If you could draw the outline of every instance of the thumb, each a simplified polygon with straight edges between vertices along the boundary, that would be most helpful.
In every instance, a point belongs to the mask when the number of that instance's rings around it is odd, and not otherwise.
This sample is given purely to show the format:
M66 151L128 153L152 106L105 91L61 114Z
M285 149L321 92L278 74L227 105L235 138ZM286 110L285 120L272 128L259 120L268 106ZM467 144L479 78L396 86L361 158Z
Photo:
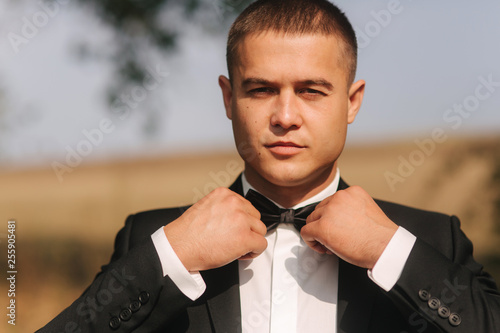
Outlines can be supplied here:
M312 249L317 252L321 254L328 253L332 253L327 250L325 246L322 245L319 239L319 232L318 223L314 222L308 222L301 230L300 234L305 243Z
M255 258L261 254L266 249L268 244L266 238L262 235L255 232L252 232L249 237L248 241L248 245L247 247L248 251L246 254L239 258L240 259L251 259Z

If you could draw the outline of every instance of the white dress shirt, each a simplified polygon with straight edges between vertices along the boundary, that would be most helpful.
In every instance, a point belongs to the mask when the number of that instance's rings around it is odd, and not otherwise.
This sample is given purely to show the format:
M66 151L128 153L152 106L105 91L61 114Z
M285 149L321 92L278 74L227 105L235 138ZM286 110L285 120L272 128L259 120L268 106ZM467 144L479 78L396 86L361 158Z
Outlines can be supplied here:
M268 248L259 256L251 260L239 260L240 300L243 332L253 333L336 332L336 320L338 293L338 257L334 255L318 254L306 245L292 224L279 224L277 228L267 233ZM417 238L400 226L373 269L368 272L369 277L387 292L395 285ZM160 259L164 276L168 275L181 291L190 299L195 300L203 294L206 286L199 272L188 272L176 255L169 243L162 227L151 236ZM297 209L312 203L321 201L335 193L338 187L340 177L338 169L336 177L328 187L318 194L292 208ZM253 188L242 175L243 193Z

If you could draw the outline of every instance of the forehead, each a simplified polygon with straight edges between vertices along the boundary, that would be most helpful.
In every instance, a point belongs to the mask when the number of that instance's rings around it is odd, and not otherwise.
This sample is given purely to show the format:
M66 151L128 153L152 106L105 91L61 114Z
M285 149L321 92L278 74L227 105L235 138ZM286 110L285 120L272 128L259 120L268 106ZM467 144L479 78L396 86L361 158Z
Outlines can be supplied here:
M343 54L342 42L334 36L330 35L312 34L294 35L272 32L265 32L246 36L238 46L237 51L237 62L235 63L234 74L242 78L250 76L264 77L273 75L290 76L296 76L302 79L306 76L346 75L342 65L345 61Z

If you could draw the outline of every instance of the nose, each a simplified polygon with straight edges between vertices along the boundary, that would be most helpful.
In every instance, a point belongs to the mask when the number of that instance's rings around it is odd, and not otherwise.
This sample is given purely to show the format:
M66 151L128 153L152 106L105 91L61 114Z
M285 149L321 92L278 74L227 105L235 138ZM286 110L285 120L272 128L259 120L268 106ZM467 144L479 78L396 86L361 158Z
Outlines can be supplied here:
M274 106L274 109L270 121L272 126L276 128L277 127L287 130L301 127L303 121L298 103L299 102L297 96L292 92L288 93L286 92L279 95Z

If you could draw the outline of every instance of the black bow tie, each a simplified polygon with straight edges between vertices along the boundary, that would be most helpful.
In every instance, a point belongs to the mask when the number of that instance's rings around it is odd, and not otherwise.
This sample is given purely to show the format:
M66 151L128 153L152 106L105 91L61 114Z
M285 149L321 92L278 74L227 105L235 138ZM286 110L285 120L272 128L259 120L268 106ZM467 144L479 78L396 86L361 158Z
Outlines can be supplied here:
M250 201L255 208L261 213L261 219L266 225L268 231L275 229L279 223L291 223L300 232L301 228L306 224L306 219L314 210L317 204L318 203L311 204L300 208L296 210L292 209L284 209L280 208L264 196L256 191L249 190L245 198Z

